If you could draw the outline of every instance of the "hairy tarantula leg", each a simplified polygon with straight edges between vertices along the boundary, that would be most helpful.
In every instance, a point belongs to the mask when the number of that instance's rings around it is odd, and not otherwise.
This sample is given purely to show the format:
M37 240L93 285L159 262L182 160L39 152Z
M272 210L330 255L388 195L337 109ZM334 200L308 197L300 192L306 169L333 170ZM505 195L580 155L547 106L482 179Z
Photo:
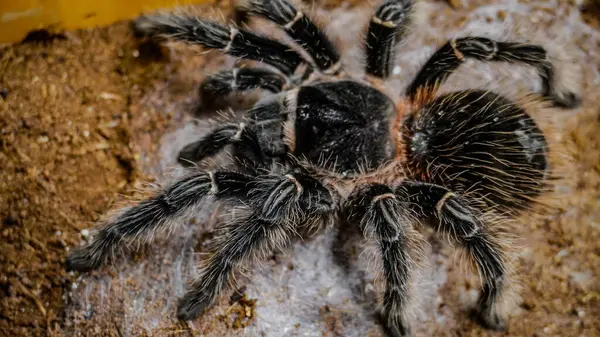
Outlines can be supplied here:
M383 272L386 288L382 305L382 320L392 337L410 336L411 332L408 317L408 312L410 308L410 293L412 282L411 272L417 266L411 256L407 233L412 230L411 225L414 221L408 214L410 210L405 201L398 198L390 187L378 184L371 184L360 188L350 196L349 203L350 221L359 222L365 236L373 238L377 241L383 264Z
M543 86L543 95L557 106L568 108L573 108L579 106L581 102L580 98L574 93L566 89L560 90L560 84L556 80L554 65L549 60L546 50L542 46L512 42L501 42L482 37L465 37L449 41L436 52L428 61L417 75L407 90L407 95L414 98L421 89L435 86L440 84L468 58L483 61L499 61L524 64L532 66L536 68L542 80Z
M238 124L228 124L218 127L209 134L197 141L188 144L178 153L178 160L181 165L187 167L193 166L206 158L217 154L226 146L232 144L234 149L235 159L245 168L249 170L267 167L270 161L260 147L259 139L255 130L256 126L251 123L246 123L242 122Z
M113 251L121 245L124 241L129 242L144 238L150 241L160 229L167 229L173 222L185 217L204 201L209 194L221 199L245 197L252 185L253 177L239 173L227 171L216 171L199 173L183 178L161 191L154 197L147 199L132 207L125 209L97 233L89 245L75 249L66 260L66 268L69 270L86 271L98 268Z
M281 249L287 245L299 226L332 212L334 208L334 201L330 192L317 181L307 175L300 173L289 173L282 176L259 177L254 189L250 190L250 215L234 220L228 227L227 235L222 236L215 252L207 262L200 275L194 280L189 289L180 301L177 316L183 320L191 320L197 317L208 307L227 285L235 269L244 262L251 258L262 258L275 249Z
M226 124L215 129L210 133L198 141L187 144L179 153L178 160L181 165L187 167L192 166L199 162L203 159L214 155L221 151L226 146L241 138L241 134L245 127L244 122L239 124Z
M327 37L325 33L306 16L303 12L298 10L286 0L246 0L242 6L244 10L254 14L259 15L280 25L286 32L290 36L308 52L318 69L327 74L333 74L337 72L340 67L340 57L334 45Z
M480 323L489 329L500 330L505 330L504 313L498 311L507 285L507 273L506 258L498 238L491 234L480 220L478 211L469 205L464 198L439 185L410 181L405 181L398 186L396 190L397 195L413 202L415 212L424 218L433 216L435 220L431 224L438 232L442 232L461 245L471 257L477 268L482 279L482 292L477 305L477 312Z
M235 69L221 71L206 78L200 87L200 95L204 106L210 105L218 98L234 92L241 92L256 89L261 89L269 91L273 93L278 93L282 91L286 83L286 79L279 74L266 69L254 68L233 68Z
M227 124L219 127L203 138L185 146L179 154L178 159L183 166L191 166L205 158L216 154L226 146L230 144L236 144L236 156L240 156L240 162L249 164L255 159L254 166L266 165L270 161L265 157L281 157L287 153L287 148L283 140L283 123L286 113L280 97L265 99L256 103L254 107L247 112L249 120L247 123Z
M410 24L414 0L386 0L377 10L370 23L367 35L366 46L366 70L367 74L384 79L388 77L391 71L393 65L396 45L398 41L403 39L407 31Z
M286 75L292 75L299 64L303 62L302 57L287 46L277 41L257 35L245 30L223 25L207 20L203 20L191 15L178 15L170 13L143 16L135 21L134 26L136 30L150 36L159 36L164 38L176 40L192 44L198 44L207 48L216 49L233 56L254 60L268 64L276 68Z
M274 157L282 157L289 151L283 139L284 134L283 123L287 118L287 110L283 101L284 96L278 96L265 98L257 103L247 114L255 127L258 143L261 149L267 156Z
M251 124L242 130L240 141L235 141L232 145L234 158L237 162L237 164L249 173L256 175L258 175L260 170L270 169L273 162L273 158L268 156L261 148L259 138L256 132L256 125Z

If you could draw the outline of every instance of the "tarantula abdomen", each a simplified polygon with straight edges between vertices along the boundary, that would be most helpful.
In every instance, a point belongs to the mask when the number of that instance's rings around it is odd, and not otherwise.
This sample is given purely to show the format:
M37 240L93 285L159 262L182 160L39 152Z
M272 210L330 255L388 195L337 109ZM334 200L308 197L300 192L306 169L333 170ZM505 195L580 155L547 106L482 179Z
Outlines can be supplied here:
M523 108L506 98L492 92L475 90L454 93L438 97L425 106L416 114L410 116L404 123L404 140L407 159L414 175L432 183L440 184L462 193L471 192L482 198L488 206L499 206L505 209L522 209L529 205L528 200L543 191L547 165L547 142L541 130Z

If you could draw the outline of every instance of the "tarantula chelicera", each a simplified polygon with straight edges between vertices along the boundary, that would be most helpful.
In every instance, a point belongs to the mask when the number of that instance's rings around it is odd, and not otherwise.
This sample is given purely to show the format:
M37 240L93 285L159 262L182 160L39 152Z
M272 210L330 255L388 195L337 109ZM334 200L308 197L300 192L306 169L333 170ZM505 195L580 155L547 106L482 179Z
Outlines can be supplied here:
M357 77L345 72L336 48L312 20L286 0L246 0L241 7L246 14L258 15L279 25L305 52L301 54L287 45L233 26L229 27L189 15L161 14L141 17L134 26L145 34L178 40L267 64L270 68L234 68L209 77L202 85L202 95L211 97L258 88L273 93L256 102L242 121L220 125L209 134L181 150L179 161L189 166L230 146L236 165L212 171L195 170L133 207L127 208L101 228L89 245L74 250L67 260L68 269L83 271L98 268L116 248L149 235L189 216L209 198L232 203L246 212L236 212L216 248L178 304L178 318L185 320L195 319L219 296L237 268L252 258L259 258L289 243L292 237L304 228L334 222L338 217L360 227L366 236L378 244L385 286L381 309L383 322L392 336L410 336L409 305L417 266L414 226L423 222L461 246L475 264L483 281L475 312L481 324L492 329L504 329L505 314L500 308L509 285L507 255L493 223L486 215L491 211L511 217L524 210L544 191L548 165L548 142L524 106L492 91L466 90L437 95L437 87L467 59L529 65L536 68L544 85L540 101L569 109L580 104L577 95L558 84L556 69L542 46L477 37L465 37L448 41L428 60L400 98L385 94L383 82L390 75L396 44L404 38L415 4L412 0L385 0L370 21L366 38L366 75Z

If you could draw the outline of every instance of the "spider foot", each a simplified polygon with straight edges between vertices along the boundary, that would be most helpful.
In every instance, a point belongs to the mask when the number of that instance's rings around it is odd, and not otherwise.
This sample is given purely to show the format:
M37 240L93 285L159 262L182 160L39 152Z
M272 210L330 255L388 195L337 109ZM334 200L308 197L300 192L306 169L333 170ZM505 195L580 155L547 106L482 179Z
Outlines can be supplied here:
M180 299L178 304L177 311L177 317L179 320L188 321L193 320L200 316L211 304L214 300L212 298L207 296L195 294L191 294L187 293Z
M580 106L582 102L581 98L576 94L567 90L566 92L562 92L554 93L547 95L547 99L551 100L556 107L568 109L572 109L576 108Z
M472 313L473 319L482 326L488 329L498 331L506 331L506 324L504 319L494 310L490 307L480 309L475 309Z
M67 271L75 271L84 272L96 269L101 265L101 259L97 258L96 256L92 255L87 247L81 247L83 248L78 248L72 251L72 253L68 256L66 260L65 267Z
M388 335L392 337L410 337L412 334L410 326L406 321L403 316L401 312L390 312L386 313L381 311L380 318Z

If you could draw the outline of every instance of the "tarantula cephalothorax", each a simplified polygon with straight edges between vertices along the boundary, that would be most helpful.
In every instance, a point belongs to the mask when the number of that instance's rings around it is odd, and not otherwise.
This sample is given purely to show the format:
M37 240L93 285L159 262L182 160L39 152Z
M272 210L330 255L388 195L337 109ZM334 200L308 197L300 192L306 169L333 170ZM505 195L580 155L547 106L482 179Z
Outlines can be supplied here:
M483 281L476 311L479 322L492 329L504 329L504 312L500 309L509 286L507 258L494 222L489 221L488 213L512 215L531 206L532 200L544 190L548 163L547 140L524 107L492 91L468 90L438 95L435 88L467 59L525 64L537 68L543 83L542 99L568 109L579 104L578 96L559 85L554 67L541 45L496 41L482 37L467 37L448 41L426 63L406 91L405 98L390 97L380 90L392 67L395 45L405 35L415 3L410 0L383 1L370 22L366 39L366 76L357 79L344 72L337 49L310 19L286 0L246 0L241 7L246 13L258 15L277 24L306 51L306 58L284 44L239 28L229 27L188 15L160 14L141 18L134 24L139 31L220 50L224 53L265 63L275 69L240 68L220 72L204 81L202 94L215 96L258 88L273 92L248 111L243 122L222 124L205 137L185 147L179 156L182 163L196 163L230 145L236 162L236 167L205 171L196 168L191 174L166 187L152 197L126 209L101 228L89 245L75 250L67 259L67 268L82 271L98 268L116 248L155 233L190 215L209 197L235 204L246 212L236 212L214 251L179 303L178 317L188 321L198 316L218 297L236 269L251 258L259 258L285 245L304 227L331 222L340 216L359 227L378 244L385 285L381 308L383 321L392 336L409 336L410 293L417 263L413 226L423 221L459 244L472 259Z

